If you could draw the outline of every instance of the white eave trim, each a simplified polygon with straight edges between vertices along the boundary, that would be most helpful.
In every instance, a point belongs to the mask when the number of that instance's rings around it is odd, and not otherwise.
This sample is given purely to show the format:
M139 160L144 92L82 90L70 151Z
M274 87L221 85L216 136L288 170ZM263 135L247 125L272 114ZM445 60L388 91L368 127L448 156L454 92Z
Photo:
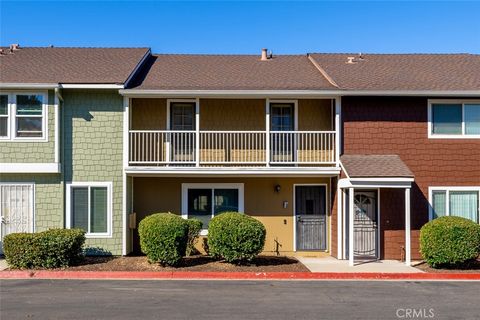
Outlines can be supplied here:
M307 97L325 97L327 96L333 98L338 95L338 91L333 91L324 90L326 91L314 90L154 90L132 89L125 89L119 91L120 94L125 96L132 97L174 97L182 98L195 97L226 97L235 96L258 97L266 97L289 98L296 97L296 98L304 96Z
M310 176L337 176L340 172L340 167L322 168L294 168L296 169L274 168L270 167L266 168L245 168L239 167L233 168L211 168L207 167L203 168L180 168L136 167L126 167L125 172L131 176L164 176L187 177L195 176L210 177L216 177L220 176L225 177L229 177L248 176L253 177L257 176L262 177L272 176L270 177L287 176L291 177Z
M0 163L0 172L3 173L61 173L61 168L60 163Z
M130 97L170 97L216 97L239 96L262 97L325 97L352 96L436 96L447 97L451 96L462 97L469 97L480 96L480 90L456 90L452 91L444 90L389 90L302 90L154 90L132 89L124 89L119 91L119 94Z
M59 84L57 83L0 83L0 89L52 89L59 88Z
M60 84L60 88L67 89L123 89L125 85L119 84Z
M413 182L414 182L414 178L396 178L344 178L339 180L338 185L339 188L410 188Z

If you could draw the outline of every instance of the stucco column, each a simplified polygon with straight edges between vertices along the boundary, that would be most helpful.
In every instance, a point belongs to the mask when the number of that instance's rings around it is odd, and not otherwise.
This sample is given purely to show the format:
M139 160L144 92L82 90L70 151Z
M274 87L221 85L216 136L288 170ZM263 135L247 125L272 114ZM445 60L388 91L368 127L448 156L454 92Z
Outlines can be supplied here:
M354 266L354 188L349 188L349 266Z
M411 264L411 227L410 206L411 206L410 201L410 188L406 188L405 191L405 264L408 266L412 265Z

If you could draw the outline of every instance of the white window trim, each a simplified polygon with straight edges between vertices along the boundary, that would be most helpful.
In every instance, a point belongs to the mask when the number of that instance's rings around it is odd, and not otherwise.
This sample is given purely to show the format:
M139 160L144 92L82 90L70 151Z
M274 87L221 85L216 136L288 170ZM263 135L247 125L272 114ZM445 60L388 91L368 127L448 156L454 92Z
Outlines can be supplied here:
M0 186L27 186L31 187L31 190L30 205L32 209L30 214L31 224L29 232L34 233L36 229L35 218L35 206L36 202L35 197L36 193L35 188L35 183L33 182L0 182ZM0 205L0 217L3 217L3 213L1 211L2 209ZM3 236L1 229L0 231L0 236Z
M171 130L171 104L174 103L193 103L195 104L195 108L197 108L199 102L198 99L167 99L166 109L167 107L166 114L166 126L167 130ZM194 117L193 121L195 121L195 114L194 112ZM191 130L194 131L196 130Z
M7 122L8 124L7 137L0 137L0 141L9 142L48 142L48 92L44 91L37 91L33 92L29 91L11 91L7 92L0 92L1 95L8 95L8 104L7 111L8 115ZM16 95L41 95L43 100L42 107L42 137L17 137Z
M273 99L269 99L268 103L269 107L270 116L271 118L271 114L272 104L283 104L281 103L289 104L293 104L294 108L294 115L293 113L294 121L294 126L293 130L296 131L298 131L298 100L289 100ZM272 130L271 130L271 132L276 132ZM271 124L270 122L270 126L271 128Z
M90 187L107 187L107 233L86 233L86 238L112 238L112 217L113 207L112 194L113 186L112 182L72 182L66 184L67 189L66 196L66 229L72 229L71 210L71 197L72 187L89 187L88 198L89 203L88 208L88 224L90 227Z
M428 138L431 139L480 139L480 134L470 135L465 134L465 118L464 120L465 112L465 104L480 104L480 100L456 99L457 100L451 99L428 99ZM433 118L432 105L435 104L462 104L462 134L433 134Z
M6 118L7 120L7 136L0 136L0 141L3 140L10 140L11 122L11 113L10 108L11 110L10 101L10 95L6 93L1 93L0 91L0 95L5 96L7 96L7 114L5 115L0 115L1 118Z
M450 195L450 191L474 191L479 192L479 199L480 197L480 186L434 186L428 188L429 216L429 221L433 220L433 192L436 191L445 191L446 193L446 216L450 216L450 207L449 203L450 201L449 197ZM479 210L478 214L480 215L480 206L479 206L478 210ZM479 223L480 221L480 216L479 217Z
M244 183L182 183L182 203L181 207L182 211L182 218L188 219L188 189L211 189L213 193L214 189L238 189L239 205L239 209L237 210L241 213L244 213ZM199 235L208 235L208 229L202 229ZM212 204L212 219L214 216L214 207Z

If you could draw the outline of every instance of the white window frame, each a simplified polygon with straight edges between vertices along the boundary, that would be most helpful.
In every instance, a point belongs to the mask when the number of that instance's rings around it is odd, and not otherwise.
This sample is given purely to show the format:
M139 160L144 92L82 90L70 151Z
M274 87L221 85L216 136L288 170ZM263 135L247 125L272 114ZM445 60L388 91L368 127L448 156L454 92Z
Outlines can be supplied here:
M172 126L171 121L171 105L174 103L194 103L195 105L193 117L194 125L195 129L193 130L187 130L190 131L195 132L197 129L195 121L195 112L198 105L198 99L167 99L166 122L166 126L167 130L172 130L171 127Z
M36 228L35 221L35 206L36 202L35 197L36 194L35 189L35 183L33 182L0 182L0 186L26 186L31 187L31 192L30 203L31 209L32 207L30 214L29 219L31 219L30 229L29 231L30 233L34 233ZM1 204L0 207L0 217L3 217L3 214ZM1 229L0 231L0 239L2 239L4 235L3 234ZM1 220L0 223L2 223Z
M0 137L0 141L9 142L48 142L48 92L44 91L29 92L17 91L11 91L7 92L0 92L1 95L8 95L8 100L7 115L8 113L7 122L8 129L7 132L7 137ZM38 95L42 96L42 116L34 116L42 118L42 137L17 137L17 117L16 110L17 112L17 107L16 103L17 95ZM19 117L25 117L24 115Z
M428 188L429 215L429 221L433 220L433 191L446 191L446 207L445 216L450 216L450 191L471 191L479 193L479 200L480 198L480 186L434 186ZM480 222L480 205L478 209L477 215L479 215L479 224Z
M431 139L480 139L480 134L465 134L465 104L480 104L480 100L469 100L463 99L459 100L449 99L428 99L428 138ZM433 134L433 104L462 104L462 134Z
M289 100L273 99L269 99L268 103L269 107L270 118L271 117L272 117L272 104L293 104L293 112L294 112L293 116L294 120L293 127L293 131L298 131L298 100ZM280 131L274 131L270 129L271 132L282 132ZM272 120L270 119L270 128L271 126L271 122Z
M5 96L7 96L7 114L5 115L0 115L0 118L6 118L7 120L7 136L0 136L0 140L10 140L10 136L11 126L10 121L11 123L10 116L10 112L11 114L10 108L11 110L10 103L10 95L6 93L0 92L0 95Z
M67 189L66 198L66 228L69 229L73 228L71 216L72 214L71 206L72 206L71 198L72 188L79 187L88 187L88 228L90 228L90 220L91 216L90 209L91 211L90 204L91 198L90 189L93 187L107 187L107 233L89 233L87 230L86 238L112 238L112 217L113 207L112 194L113 186L112 182L71 182L66 185Z
M181 204L182 212L182 218L188 219L188 191L191 189L211 189L212 193L212 201L214 196L214 189L234 189L238 190L238 212L244 213L244 183L182 183L182 206ZM208 235L208 229L202 229L199 235ZM212 203L212 213L211 218L215 217L214 216L214 207Z

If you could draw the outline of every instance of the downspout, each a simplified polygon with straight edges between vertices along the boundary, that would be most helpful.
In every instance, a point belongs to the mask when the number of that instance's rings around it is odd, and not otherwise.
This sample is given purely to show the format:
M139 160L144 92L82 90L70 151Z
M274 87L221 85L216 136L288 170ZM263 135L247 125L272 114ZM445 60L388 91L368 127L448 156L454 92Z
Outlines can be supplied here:
M60 168L60 182L62 186L62 204L63 227L66 228L66 221L65 198L65 194L66 194L64 178L65 176L65 169L64 157L63 138L60 137L63 135L64 129L63 113L61 112L60 107L64 102L63 96L61 94L60 88L54 88L55 95L56 111L55 136L56 160L58 161Z

